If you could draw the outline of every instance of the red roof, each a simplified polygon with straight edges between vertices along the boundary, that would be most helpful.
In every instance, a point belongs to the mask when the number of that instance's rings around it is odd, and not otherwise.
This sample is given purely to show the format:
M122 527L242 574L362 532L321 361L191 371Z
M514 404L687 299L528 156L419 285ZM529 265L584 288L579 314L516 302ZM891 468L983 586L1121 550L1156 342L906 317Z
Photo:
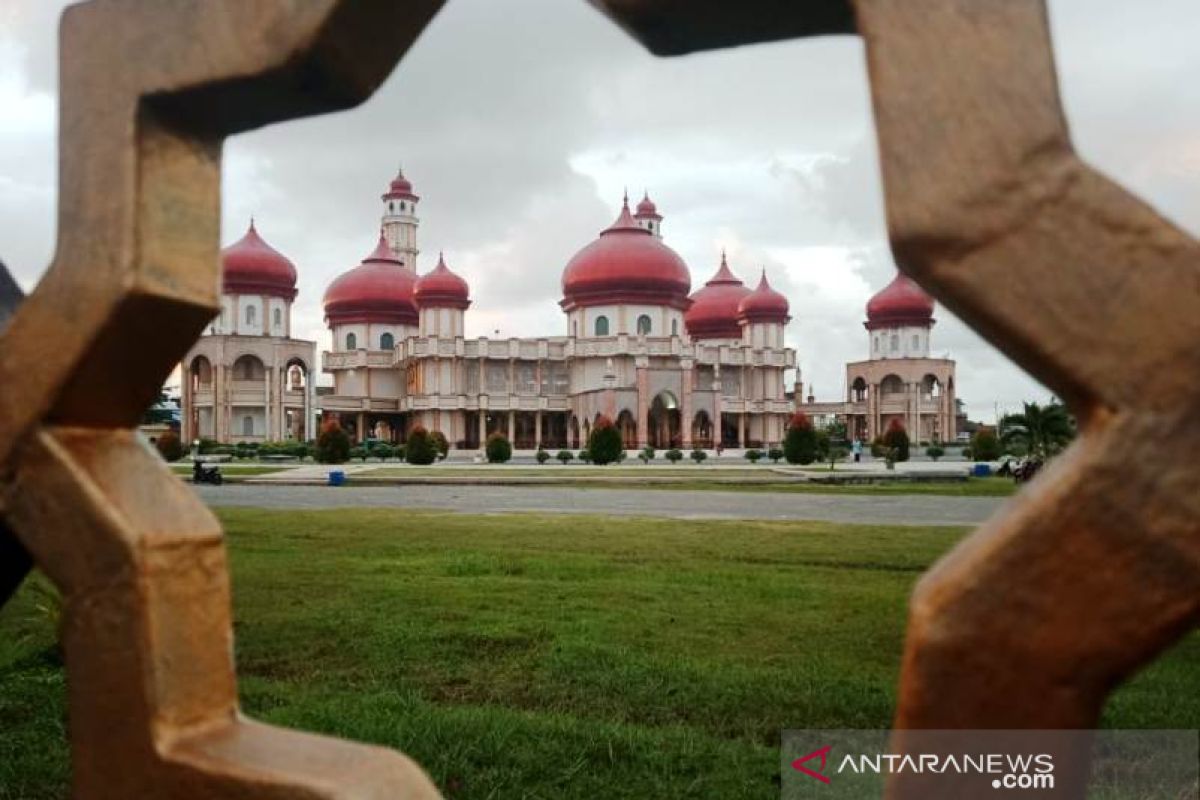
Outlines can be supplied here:
M644 193L643 200L637 204L635 218L651 218L657 220L661 220L662 216L658 214L656 206L648 197L648 193Z
M648 231L637 225L630 212L627 198L617 220L595 240L580 250L565 267L562 280L564 298L560 304L564 309L615 303L643 303L653 305L668 305L685 311L689 306L690 276L686 265L678 255Z
M419 308L430 307L445 307L465 309L470 305L468 284L463 278L449 269L444 261L443 255L439 252L439 259L435 268L416 281L414 293L414 301Z
M382 199L406 199L414 201L420 200L418 196L414 194L412 183L405 177L401 168L398 172L396 177L390 182L388 191L382 195Z
M904 274L898 272L894 280L869 300L866 307L867 320L865 325L870 331L879 328L905 325L928 326L933 324L934 300L918 285Z
M692 305L685 315L685 323L689 336L694 339L741 339L742 332L737 318L739 303L752 292L730 270L723 251L720 266L712 278L701 288L691 296Z
M764 268L759 285L740 302L738 309L738 319L747 322L768 322L785 324L790 320L789 311L789 303L785 296L771 287L767 279Z
M258 234L252 220L247 232L240 240L221 251L223 291L229 294L257 294L279 297L290 301L296 297L297 270L292 262L265 242Z
M332 282L323 297L326 319L329 325L365 322L411 325L418 325L418 313L413 298L416 275L395 258L382 233L375 250L362 261L360 265L344 273Z

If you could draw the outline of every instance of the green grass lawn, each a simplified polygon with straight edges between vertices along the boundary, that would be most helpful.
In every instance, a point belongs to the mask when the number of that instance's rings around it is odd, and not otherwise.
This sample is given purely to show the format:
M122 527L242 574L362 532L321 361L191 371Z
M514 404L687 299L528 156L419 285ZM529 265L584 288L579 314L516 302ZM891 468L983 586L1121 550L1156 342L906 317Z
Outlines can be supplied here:
M449 798L778 798L778 736L783 727L871 728L890 724L908 594L919 573L963 535L957 529L517 515L471 516L388 510L286 511L234 509L219 511L229 531L241 690L246 712L264 720L399 747L422 762ZM67 778L62 672L52 658L50 624L34 609L41 597L29 583L0 614L0 799L63 797ZM1108 726L1193 727L1200 724L1200 637L1193 635L1117 694L1104 717Z

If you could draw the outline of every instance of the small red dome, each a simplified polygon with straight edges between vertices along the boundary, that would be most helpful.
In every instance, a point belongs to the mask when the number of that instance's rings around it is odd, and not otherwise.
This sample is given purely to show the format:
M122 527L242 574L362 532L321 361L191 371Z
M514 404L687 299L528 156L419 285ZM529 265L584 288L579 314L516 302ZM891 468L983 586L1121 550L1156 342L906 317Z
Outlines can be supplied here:
M745 322L764 322L785 324L790 321L788 301L784 295L771 287L767 279L764 268L759 285L741 301L738 308L738 319Z
M441 253L439 253L439 261L434 269L417 280L415 285L414 300L418 308L435 307L445 307L465 309L470 305L468 284L464 279L448 268Z
M740 339L742 334L738 319L739 303L752 292L731 272L723 251L719 269L709 281L691 296L692 305L685 314L685 325L690 337L694 339Z
M663 218L658 214L656 206L648 197L648 193L644 193L643 200L639 202L636 208L636 218L650 218L658 220Z
M919 286L907 276L898 272L894 280L869 300L866 307L867 320L865 325L870 331L878 328L904 325L929 326L933 324L934 300Z
M297 270L292 262L265 242L258 234L252 220L248 230L240 240L221 251L223 291L229 294L258 294L279 297L290 301L296 297Z
M382 199L386 200L391 199L406 199L414 201L420 200L418 196L414 194L412 184L404 175L401 168L398 172L396 177L390 182L388 191L382 195Z
M616 221L574 256L564 269L562 283L564 299L559 303L566 311L576 307L620 303L641 303L653 305L667 305L684 311L689 307L690 275L686 265L678 255L648 231L638 226L631 214L626 200Z
M327 289L323 301L327 321L330 325L365 322L410 325L418 325L418 314L413 298L416 276L395 257L381 232L376 249L364 259L360 265L342 274Z

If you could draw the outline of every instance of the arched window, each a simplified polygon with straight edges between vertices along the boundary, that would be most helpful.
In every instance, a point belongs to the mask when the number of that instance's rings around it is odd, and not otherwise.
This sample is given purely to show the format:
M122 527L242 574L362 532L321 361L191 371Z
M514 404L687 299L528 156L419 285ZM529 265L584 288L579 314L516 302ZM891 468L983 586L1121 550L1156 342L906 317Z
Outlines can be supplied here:
M899 352L899 336L894 333L891 337L890 346L892 352Z
M389 332L381 335L380 340L380 350L392 350L394 347L394 336Z
M389 212L394 212L395 208L394 207L394 202L389 202Z
M637 317L636 328L638 335L648 335L651 331L652 322L650 317L644 314Z
M242 432L244 436L254 436L254 421L252 416L245 416L242 421Z
M919 349L919 334L914 334L912 338L912 347L914 351Z
M276 308L273 313L274 323L275 327L282 327L282 309Z
M678 319L672 319L671 324L671 336L678 336Z
M256 307L252 305L247 305L245 311L245 323L248 325L254 325L256 322Z
M345 340L345 350L357 350L357 341L355 333L347 333Z
M597 336L605 336L609 335L609 321L607 317L602 315L596 318L594 325L594 334Z

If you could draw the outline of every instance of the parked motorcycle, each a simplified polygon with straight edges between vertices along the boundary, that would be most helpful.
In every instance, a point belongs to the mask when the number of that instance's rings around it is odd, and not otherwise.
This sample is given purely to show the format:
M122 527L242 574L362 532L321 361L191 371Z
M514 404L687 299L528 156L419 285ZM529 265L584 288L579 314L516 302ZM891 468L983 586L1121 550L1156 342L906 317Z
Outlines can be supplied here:
M194 462L192 480L193 484L197 484L206 483L214 485L222 485L223 479L219 467L214 465L210 467L205 466L198 460Z

